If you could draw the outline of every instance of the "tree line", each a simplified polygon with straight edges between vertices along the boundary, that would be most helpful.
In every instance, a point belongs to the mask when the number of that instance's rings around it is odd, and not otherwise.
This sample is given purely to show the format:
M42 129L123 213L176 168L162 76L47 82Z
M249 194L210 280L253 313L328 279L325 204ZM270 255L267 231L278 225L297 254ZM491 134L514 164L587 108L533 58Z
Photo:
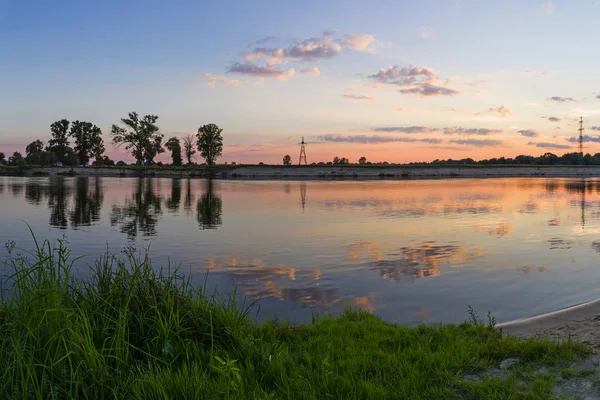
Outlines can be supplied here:
M172 165L177 166L183 165L183 155L188 164L192 164L194 154L199 153L208 165L212 166L221 155L223 146L222 129L214 124L203 125L199 127L196 135L189 134L181 140L173 136L164 143L164 136L157 125L158 115L146 115L141 117L135 112L130 112L127 118L122 118L119 125L113 124L110 132L112 144L118 147L123 146L135 159L137 165L144 166L155 165L155 157L167 150L171 153ZM13 166L46 166L50 165L83 166L93 165L98 166L110 166L116 163L105 154L105 148L101 129L91 122L62 119L50 125L50 138L45 146L40 138L28 144L25 149L25 156L20 152L15 152L7 158L5 154L0 151L0 164L7 164ZM124 161L119 161L116 165L125 165Z
M471 158L455 159L448 159L444 160L436 159L430 162L410 162L405 165L427 166L425 165L600 165L600 153L592 154L588 153L584 155L578 152L566 153L561 157L549 152L547 152L538 157L526 155L522 155L512 158L508 158L502 157L498 158L484 159L477 161ZM385 161L379 162L369 162L365 156L359 158L356 163L351 163L348 158L335 156L332 161L326 162L314 162L309 165L313 166L336 165L392 165L396 164ZM283 165L287 166L292 165L291 157L288 155L283 156ZM397 165L403 165L401 162Z

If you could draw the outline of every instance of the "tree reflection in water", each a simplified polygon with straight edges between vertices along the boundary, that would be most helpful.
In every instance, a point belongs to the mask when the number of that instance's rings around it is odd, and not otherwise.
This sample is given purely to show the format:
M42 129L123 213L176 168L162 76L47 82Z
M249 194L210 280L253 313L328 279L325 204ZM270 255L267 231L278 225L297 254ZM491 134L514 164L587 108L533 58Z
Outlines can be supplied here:
M120 231L125 234L131 239L135 238L140 233L144 236L155 236L158 219L162 212L160 196L156 194L153 185L154 182L152 178L139 178L136 183L134 191L130 198L126 199L124 204L120 205L113 205L111 212L110 219L112 226L119 226Z
M172 179L171 186L171 197L167 200L166 204L169 211L176 212L178 211L180 205L181 199L182 190L181 179Z
M50 225L63 229L68 228L68 223L67 210L69 202L68 196L70 196L71 188L66 185L64 179L59 177L60 178L51 178L48 189L48 206L50 210Z
M95 222L100 220L100 211L102 207L103 199L103 193L101 187L101 178L94 178L94 189L90 192L90 181L92 178L79 177L76 181L76 187L74 195L74 206L69 217L72 227L88 226Z
M48 196L48 187L47 187L36 181L28 181L25 187L25 197L27 201L31 204L35 206L39 206Z
M222 224L222 198L214 193L212 180L207 180L205 191L197 203L197 218L200 229L215 229Z

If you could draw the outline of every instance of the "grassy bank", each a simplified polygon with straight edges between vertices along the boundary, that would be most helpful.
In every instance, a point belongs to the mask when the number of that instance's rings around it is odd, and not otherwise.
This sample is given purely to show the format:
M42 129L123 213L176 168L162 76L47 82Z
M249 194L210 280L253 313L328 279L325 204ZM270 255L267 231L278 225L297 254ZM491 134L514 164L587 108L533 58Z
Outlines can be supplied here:
M69 251L60 241L56 246L41 244L34 253L23 256L9 244L10 256L6 261L4 286L10 288L0 306L0 399L48 398L107 399L334 399L551 398L552 377L544 376L527 378L524 373L535 364L557 365L586 354L585 346L570 342L559 344L544 340L520 340L503 337L497 330L476 321L459 325L403 327L388 323L368 313L349 311L335 318L317 318L310 324L295 326L278 322L257 324L232 302L226 302L207 296L176 272L158 273L148 258L125 252L122 260L109 256L101 257L93 267L93 278L85 282L73 279ZM464 379L466 375L491 369L510 356L523 361L504 378L488 378L473 382Z

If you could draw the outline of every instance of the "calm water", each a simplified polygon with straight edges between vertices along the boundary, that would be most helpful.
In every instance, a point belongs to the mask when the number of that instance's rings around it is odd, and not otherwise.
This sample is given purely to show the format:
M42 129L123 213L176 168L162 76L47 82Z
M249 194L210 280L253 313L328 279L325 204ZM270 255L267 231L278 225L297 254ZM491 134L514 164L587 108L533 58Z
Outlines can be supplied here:
M25 222L30 225L39 238L66 238L74 256L85 256L78 264L79 274L86 276L86 265L108 248L115 253L132 244L139 249L148 247L155 263L182 264L201 285L208 270L208 287L224 293L236 290L250 299L260 299L259 319L276 317L298 321L310 320L312 312L340 311L349 306L366 309L394 322L405 324L442 321L454 322L466 319L468 304L483 316L489 309L500 323L551 311L600 297L600 179L477 179L414 181L347 181L343 182L225 181L119 178L0 178L0 241L15 240L19 248L32 249L33 242ZM0 261L6 258L6 248L0 247Z

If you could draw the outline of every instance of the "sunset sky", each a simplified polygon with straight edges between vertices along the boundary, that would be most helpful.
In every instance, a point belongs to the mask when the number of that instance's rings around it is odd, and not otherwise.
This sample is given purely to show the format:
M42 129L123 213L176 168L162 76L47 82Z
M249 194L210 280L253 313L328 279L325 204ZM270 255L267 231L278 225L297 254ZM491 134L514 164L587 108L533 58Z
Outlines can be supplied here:
M484 158L574 151L579 117L585 118L585 152L600 153L600 61L594 40L600 37L600 1L586 0L557 1L509 0L500 2L456 0L422 1L355 1L351 0L283 2L261 0L247 1L52 1L0 0L0 152L23 151L26 144L36 139L49 140L49 125L57 119L88 120L102 128L109 156L116 159L133 159L110 144L110 126L131 111L159 116L158 123L166 138L193 133L203 124L215 123L224 129L224 161L278 163L288 153L296 163L302 135L308 143L308 162L329 161L336 155L355 161L362 155L373 161L406 162L450 158Z

